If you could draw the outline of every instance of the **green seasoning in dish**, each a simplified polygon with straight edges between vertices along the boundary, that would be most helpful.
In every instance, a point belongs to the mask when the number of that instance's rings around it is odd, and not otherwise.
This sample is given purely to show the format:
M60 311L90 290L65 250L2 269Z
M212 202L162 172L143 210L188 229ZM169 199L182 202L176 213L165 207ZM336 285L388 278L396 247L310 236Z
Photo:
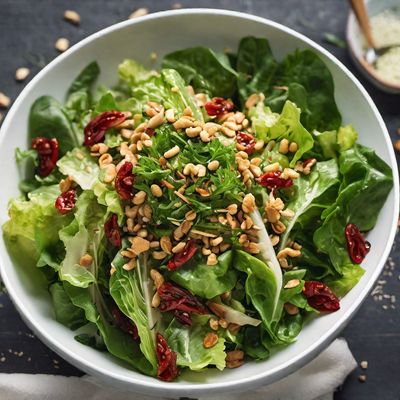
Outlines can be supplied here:
M119 85L91 91L100 71L95 61L86 67L73 82L63 104L49 96L39 97L31 107L28 130L31 149L17 152L17 162L25 173L20 184L22 196L9 202L9 217L2 230L10 253L33 270L37 265L47 278L57 321L76 331L76 340L114 355L142 373L170 382L184 369L195 371L240 367L246 360L262 360L295 340L309 315L338 311L341 298L356 285L365 270L360 266L371 246L362 236L373 228L392 185L391 169L370 149L356 143L357 133L351 125L343 126L335 101L332 76L322 60L310 50L296 52L276 61L266 39L243 38L235 55L227 56L202 47L181 50L165 56L160 72L150 71L132 60L125 60L118 68Z

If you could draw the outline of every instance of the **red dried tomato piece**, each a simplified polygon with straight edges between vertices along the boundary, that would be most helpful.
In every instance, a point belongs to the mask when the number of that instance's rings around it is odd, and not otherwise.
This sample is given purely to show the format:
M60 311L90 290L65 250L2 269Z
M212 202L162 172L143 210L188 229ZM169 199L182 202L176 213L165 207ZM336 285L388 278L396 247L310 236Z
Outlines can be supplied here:
M110 218L105 222L104 227L105 235L108 240L114 247L119 248L121 247L122 243L120 228L118 224L118 217L116 214L112 214Z
M269 189L282 188L287 188L293 185L293 182L291 178L285 179L281 178L281 172L268 172L261 175L258 179L257 177L257 182L264 187L271 188Z
M151 137L155 135L155 129L151 128L146 128L145 131L145 133Z
M361 263L370 250L371 246L369 242L365 240L358 228L355 224L348 224L345 229L345 235L347 243L348 252L353 262L357 264L361 264Z
M189 240L186 245L182 251L174 255L172 259L169 261L167 266L168 270L174 270L178 268L185 263L194 256L198 249L195 245L194 241L193 240Z
M106 131L111 128L122 123L126 118L125 114L121 112L117 111L108 111L100 114L93 119L88 123L84 129L84 146L90 146L103 141L105 136Z
M160 304L159 309L161 312L165 312L178 310L183 312L199 314L204 314L208 313L207 308L194 296L186 290L169 282L164 282L157 290L160 297Z
M130 200L133 196L132 190L134 181L134 174L132 173L133 165L130 161L126 161L119 169L115 179L115 188L120 198L124 200Z
M70 190L68 191L60 194L57 198L55 203L55 207L61 215L62 214L66 214L70 211L75 207L76 198L76 194L75 190Z
M41 177L45 177L49 175L53 171L56 166L59 154L59 148L57 139L54 138L50 139L43 137L37 137L32 139L32 148L38 152L39 160L38 173Z
M178 310L175 310L174 315L176 320L185 326L191 326L192 324L192 320L189 313Z
M119 309L116 304L112 304L111 309L111 313L114 320L116 324L123 332L127 333L132 336L134 340L136 340L140 339L139 337L137 328L135 324L124 314Z
M303 293L307 299L308 304L312 307L322 312L332 312L336 311L340 309L340 303L338 298L332 291L328 286L321 282L315 281L306 281L303 289Z
M234 105L230 100L219 97L213 97L210 102L205 103L205 108L209 116L222 116L222 115L231 111L234 109Z
M179 371L176 362L177 357L176 353L171 350L164 337L159 333L157 333L156 338L157 343L156 350L158 363L157 376L160 380L169 382L175 379L179 375Z
M238 132L236 136L237 143L245 147L244 151L248 154L252 154L255 150L255 146L256 142L254 137L252 135L242 132Z

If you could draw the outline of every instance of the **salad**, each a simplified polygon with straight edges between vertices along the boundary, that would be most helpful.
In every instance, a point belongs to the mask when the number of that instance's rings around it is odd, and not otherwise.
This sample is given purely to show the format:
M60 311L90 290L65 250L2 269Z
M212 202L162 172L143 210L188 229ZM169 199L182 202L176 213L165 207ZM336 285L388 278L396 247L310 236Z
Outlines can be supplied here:
M76 341L112 354L139 372L171 382L185 369L197 371L240 367L245 361L262 360L294 341L309 318L340 310L340 299L353 288L365 273L360 265L371 248L363 234L373 228L392 186L392 170L371 149L357 143L357 134L352 125L343 125L335 102L332 75L319 57L310 50L297 51L281 61L275 61L266 38L243 37L236 54L224 54L202 47L180 50L164 56L160 71L149 70L134 60L124 60L118 67L119 82L114 88L93 87L100 72L96 61L88 65L71 84L64 104L49 96L39 97L31 107L28 124L29 150L16 149L16 158L21 171L21 196L9 202L9 218L2 230L11 257L32 271L37 266L45 276L57 321L76 331Z

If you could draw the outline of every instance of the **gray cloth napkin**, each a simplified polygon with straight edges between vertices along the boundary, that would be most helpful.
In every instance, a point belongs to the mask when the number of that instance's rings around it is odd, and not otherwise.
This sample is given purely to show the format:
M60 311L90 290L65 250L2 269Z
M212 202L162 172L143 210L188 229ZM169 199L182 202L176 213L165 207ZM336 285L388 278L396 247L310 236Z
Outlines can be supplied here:
M334 390L341 385L349 373L355 368L357 364L345 340L339 337L327 349L307 365L285 378L270 385L243 393L235 393L212 396L200 397L201 400L245 400L332 400ZM161 398L119 391L109 386L106 387L88 375L81 378L49 375L31 374L0 374L0 400L73 400L77 399L94 400L160 400Z

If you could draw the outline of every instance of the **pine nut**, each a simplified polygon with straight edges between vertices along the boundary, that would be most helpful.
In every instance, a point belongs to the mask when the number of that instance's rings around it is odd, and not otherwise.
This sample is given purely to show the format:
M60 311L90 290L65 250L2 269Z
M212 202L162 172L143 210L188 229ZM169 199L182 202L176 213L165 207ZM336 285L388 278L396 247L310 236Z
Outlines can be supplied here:
M293 142L291 142L289 146L289 152L293 153L297 152L298 148L298 147L297 143Z
M9 107L11 103L11 99L7 96L4 93L0 92L0 107L3 108L7 108Z
M202 130L203 129L199 126L196 127L192 127L186 128L185 132L186 134L189 138L193 138L198 137Z
M134 196L132 201L134 205L139 205L143 204L146 199L147 195L146 192L142 191L138 191Z
M238 208L237 204L230 204L227 208L228 213L231 215L235 215L237 213L238 209Z
M206 143L211 141L210 140L209 134L206 130L202 130L200 133L200 139L204 142Z
M166 109L165 116L166 118L169 123L174 123L176 121L175 114L175 110L173 109L168 109L167 111Z
M69 40L65 38L60 38L56 41L55 46L55 48L60 52L62 52L66 51L69 47Z
M207 167L210 171L214 171L218 169L219 167L219 161L215 160L214 160L210 162L209 162Z
M192 210L188 211L185 215L185 219L189 221L192 221L196 219L197 215L195 211Z
M21 82L25 80L28 76L30 74L30 70L28 68L22 67L23 68L18 68L15 73L15 77L16 81Z
M105 167L105 174L103 179L105 183L110 183L115 179L116 175L116 168L114 164L110 164Z
M150 271L150 276L153 281L156 288L157 290L164 282L164 278L157 270L153 269L151 270Z
M251 95L246 99L245 106L248 110L249 109L256 105L260 100L259 94L255 93Z
M164 112L162 109L159 113L150 118L150 119L148 122L148 128L153 129L157 128L158 127L163 123L164 119Z
M203 177L205 176L207 172L206 167L200 164L198 164L197 166L196 164L197 170L197 176L199 177Z
M149 12L148 8L142 7L143 8L139 8L133 12L129 15L128 19L131 19L143 16L148 14Z
M87 267L91 265L93 261L93 257L89 254L86 254L82 256L79 261L79 265L84 266L82 267Z
M217 254L212 253L208 256L207 261L207 265L212 266L216 265L218 262L216 255Z
M65 10L64 13L64 19L72 24L77 25L81 24L80 23L80 16L76 11L70 10Z
M163 251L155 251L153 252L152 253L152 257L157 260L159 260L163 259L167 257L167 253Z
M156 184L152 184L150 188L152 194L157 198L162 197L163 193L161 187Z
M98 161L100 168L103 168L108 165L112 163L113 159L111 155L109 153L105 153L100 156Z
M279 144L279 152L282 154L287 154L289 150L289 141L285 138L281 140Z
M300 280L298 279L294 279L290 280L286 283L284 287L285 289L289 289L297 287L300 283Z
M165 152L163 156L167 159L171 158L177 155L180 151L180 150L179 146L175 145L174 147L169 150Z
M263 171L266 172L278 172L280 169L280 164L277 162L270 164L265 167L264 167Z
M286 312L290 315L295 315L299 313L299 311L298 307L290 303L285 303L284 306Z
M172 248L172 253L176 254L177 253L181 252L185 247L186 246L186 242L179 242L177 245Z
M203 340L203 346L206 348L211 348L214 346L218 343L218 335L213 332L211 332L207 334Z

